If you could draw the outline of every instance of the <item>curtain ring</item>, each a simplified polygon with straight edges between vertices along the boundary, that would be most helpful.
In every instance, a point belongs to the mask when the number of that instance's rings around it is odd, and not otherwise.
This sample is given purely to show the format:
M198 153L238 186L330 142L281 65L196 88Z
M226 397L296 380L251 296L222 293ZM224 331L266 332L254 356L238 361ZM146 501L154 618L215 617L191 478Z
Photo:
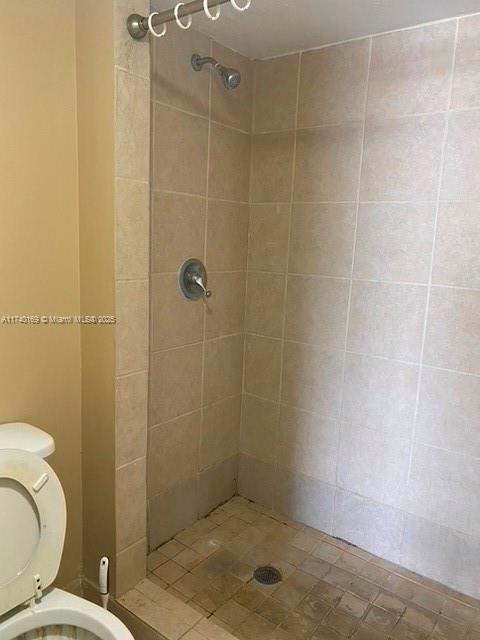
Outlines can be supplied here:
M252 3L252 0L247 0L247 4L243 7L241 7L237 4L237 0L230 0L231 4L232 2L232 7L238 11L245 11L249 8Z
M212 14L208 5L208 0L203 0L204 10L204 11L206 15L210 20L215 21L220 17L220 7L217 7L217 9L216 14Z
M162 37L166 34L167 28L166 24L163 25L163 31L159 33L155 31L153 26L152 24L152 20L155 15L158 15L158 12L154 12L149 15L148 20L148 26L150 33L154 36L158 38Z
M185 5L185 3L184 2L180 2L175 6L174 11L174 13L177 24L180 28L186 30L190 28L192 24L192 17L190 14L187 18L187 23L182 23L179 17L178 12L180 7Z
M230 0L230 1L232 5L236 10L241 12L245 11L249 8L251 4L251 0L247 0L245 6L241 7L237 4L237 0Z

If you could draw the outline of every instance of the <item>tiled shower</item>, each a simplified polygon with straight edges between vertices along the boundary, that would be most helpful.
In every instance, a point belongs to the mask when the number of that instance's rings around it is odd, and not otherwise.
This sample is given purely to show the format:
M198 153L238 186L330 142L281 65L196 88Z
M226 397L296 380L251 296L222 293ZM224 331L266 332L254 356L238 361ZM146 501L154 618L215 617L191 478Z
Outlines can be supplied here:
M480 509L478 500L480 443L480 270L477 247L480 240L480 63L478 57L479 15L437 23L263 61L250 61L196 31L174 31L152 45L152 159L150 303L150 386L147 470L149 547L151 551L236 494L475 597L480 597ZM184 260L194 257L205 262L213 295L208 302L183 300L177 288L176 272ZM191 54L212 55L242 72L241 88L229 93L207 69L197 75L190 66Z

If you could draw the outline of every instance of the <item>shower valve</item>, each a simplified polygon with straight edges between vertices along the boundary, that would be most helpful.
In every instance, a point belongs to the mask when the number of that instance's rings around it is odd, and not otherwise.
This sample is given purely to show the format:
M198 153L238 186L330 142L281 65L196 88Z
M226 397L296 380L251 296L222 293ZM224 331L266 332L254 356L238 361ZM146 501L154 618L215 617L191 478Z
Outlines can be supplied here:
M178 273L178 282L181 293L188 299L193 300L197 300L203 297L207 299L211 297L212 293L207 286L207 274L206 269L202 262L196 259L188 259L181 267Z

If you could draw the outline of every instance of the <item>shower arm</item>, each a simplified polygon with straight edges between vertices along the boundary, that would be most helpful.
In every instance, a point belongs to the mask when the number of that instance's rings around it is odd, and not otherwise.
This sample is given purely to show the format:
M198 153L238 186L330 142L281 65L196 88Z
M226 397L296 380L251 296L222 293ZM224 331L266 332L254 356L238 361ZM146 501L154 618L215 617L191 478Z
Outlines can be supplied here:
M132 38L139 40L143 39L149 32L148 23L148 18L137 14L131 14L127 20L127 28ZM194 0L178 8L178 15L180 18L201 12L204 8L204 4L203 0ZM156 27L176 20L174 9L164 11L160 12L152 18L152 26ZM230 0L209 0L208 5L211 8L224 4Z

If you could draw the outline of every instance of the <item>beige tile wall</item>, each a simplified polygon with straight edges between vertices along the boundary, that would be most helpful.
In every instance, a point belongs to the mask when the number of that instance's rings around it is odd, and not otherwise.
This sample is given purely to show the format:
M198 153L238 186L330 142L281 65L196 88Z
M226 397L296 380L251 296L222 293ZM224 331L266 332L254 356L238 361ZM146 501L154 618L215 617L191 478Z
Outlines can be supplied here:
M150 312L150 384L147 475L148 479L148 535L150 548L154 548L235 493L241 404L244 337L244 317L248 230L253 69L250 61L193 30L184 33L172 27L165 38L153 43L152 88L152 180ZM177 289L177 270L189 258L200 258L207 266L212 296L208 303L187 301ZM242 84L238 90L228 93L207 67L200 74L193 71L190 62L192 53L216 56L225 64L238 68L242 74Z
M148 14L150 3L146 0L114 0L113 7L115 23L114 44L115 79L115 268L116 302L115 440L116 470L115 484L116 504L116 596L121 595L144 577L146 569L146 470L149 345L149 266L150 208L149 204L150 182L150 53L148 40L140 42L134 41L125 29L126 18L132 13Z
M391 560L478 597L480 590L471 559L480 552L479 452L480 408L480 129L480 19L476 15L255 63L251 198L246 309L246 337L239 487L240 493Z

